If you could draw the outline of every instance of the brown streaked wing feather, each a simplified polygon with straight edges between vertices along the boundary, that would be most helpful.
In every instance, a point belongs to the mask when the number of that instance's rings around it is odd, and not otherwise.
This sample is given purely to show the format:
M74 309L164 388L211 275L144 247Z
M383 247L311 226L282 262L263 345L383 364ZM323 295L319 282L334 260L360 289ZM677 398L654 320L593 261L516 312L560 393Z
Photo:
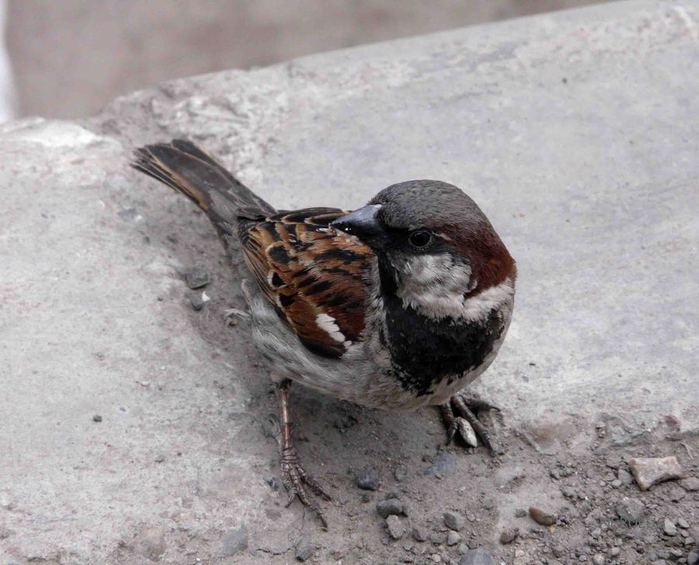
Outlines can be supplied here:
M303 210L282 213L251 224L241 238L247 264L267 298L275 307L281 318L287 321L305 346L314 352L327 357L339 357L346 351L349 344L358 340L364 327L364 314L367 297L367 277L373 255L370 249L352 237L328 227L328 223L347 212L330 208L310 208Z

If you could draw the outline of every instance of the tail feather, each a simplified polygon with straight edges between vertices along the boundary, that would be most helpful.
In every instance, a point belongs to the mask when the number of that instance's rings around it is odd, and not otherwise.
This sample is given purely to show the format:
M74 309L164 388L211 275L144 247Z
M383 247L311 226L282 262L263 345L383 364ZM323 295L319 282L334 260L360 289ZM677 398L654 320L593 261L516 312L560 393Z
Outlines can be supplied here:
M200 207L209 217L218 229L228 231L236 224L239 214L243 212L245 216L252 214L263 216L273 214L274 208L237 180L233 175L206 153L189 141L176 139L168 143L149 145L135 150L132 167L184 194Z

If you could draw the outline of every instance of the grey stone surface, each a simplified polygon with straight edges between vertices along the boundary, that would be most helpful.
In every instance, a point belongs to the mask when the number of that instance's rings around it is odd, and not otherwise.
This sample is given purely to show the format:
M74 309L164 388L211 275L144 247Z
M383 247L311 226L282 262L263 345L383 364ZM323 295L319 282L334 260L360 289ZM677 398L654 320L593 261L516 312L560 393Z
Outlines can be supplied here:
M133 145L180 135L193 139L220 157L241 179L280 208L314 205L358 206L385 185L409 178L440 178L462 186L482 206L518 260L520 276L514 322L500 356L477 387L504 408L506 428L521 431L534 447L524 461L514 451L494 473L485 454L454 454L453 473L441 480L423 473L444 435L434 414L385 414L356 410L357 424L342 434L333 425L338 403L300 390L294 396L295 419L306 440L299 447L308 467L339 501L325 508L334 532L319 534L320 560L340 551L350 563L368 555L390 562L396 550L382 545L382 527L372 505L361 505L352 470L375 464L387 478L396 459L411 470L400 488L419 493L426 512L436 516L458 496L470 513L483 501L482 491L496 493L471 526L486 538L502 530L494 521L532 503L522 494L498 497L493 476L514 476L547 507L554 508L561 493L541 478L549 475L537 452L580 454L605 441L599 423L613 420L627 441L640 442L647 433L663 434L669 414L687 442L698 430L696 277L699 203L699 5L685 2L628 2L321 55L253 72L230 72L173 82L119 99L96 118L80 124L36 119L0 127L0 253L1 467L0 498L0 561L140 563L145 555L169 563L218 560L225 534L246 523L249 552L229 558L236 563L283 563L292 560L296 541L316 527L298 504L284 509L285 494L271 490L263 478L277 471L276 443L262 427L275 405L242 323L228 329L221 314L226 307L243 307L237 282L244 271L230 266L205 219L188 202L128 170L126 162ZM196 265L211 273L208 307L196 313L189 303L183 274ZM682 460L679 441L668 446ZM467 475L471 490L457 490Z

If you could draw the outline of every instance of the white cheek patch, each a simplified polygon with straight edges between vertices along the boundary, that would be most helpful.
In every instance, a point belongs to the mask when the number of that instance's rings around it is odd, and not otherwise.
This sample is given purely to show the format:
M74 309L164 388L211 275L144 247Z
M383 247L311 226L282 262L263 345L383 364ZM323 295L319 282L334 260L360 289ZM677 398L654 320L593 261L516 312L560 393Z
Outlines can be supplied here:
M416 256L405 264L403 270L405 286L424 286L434 284L440 284L450 291L458 291L469 286L471 275L471 269L468 264L454 261L453 257L447 254Z
M470 298L466 299L464 295L475 287L476 281L471 279L471 269L468 264L454 261L453 257L447 254L427 255L415 257L406 263L402 270L402 274L397 294L402 299L404 306L411 307L432 318L437 319L448 317L472 320L483 319L494 309L511 300L514 293L513 282L509 279Z

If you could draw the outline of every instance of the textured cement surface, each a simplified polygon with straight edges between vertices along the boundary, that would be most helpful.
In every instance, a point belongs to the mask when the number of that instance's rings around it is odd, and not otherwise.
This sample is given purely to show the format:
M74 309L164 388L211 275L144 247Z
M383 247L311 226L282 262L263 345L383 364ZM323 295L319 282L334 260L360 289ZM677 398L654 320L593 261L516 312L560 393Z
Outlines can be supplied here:
M231 269L207 222L185 200L128 170L126 161L133 145L182 135L215 152L248 185L281 209L310 205L359 206L384 185L411 178L439 178L462 186L484 209L518 261L520 277L514 321L500 356L477 387L504 408L506 427L545 453L585 451L605 424L611 444L648 433L671 417L680 433L694 435L699 429L697 242L699 238L699 5L686 2L625 2L320 55L253 72L228 72L177 81L119 99L95 119L82 123L30 120L5 124L0 130L0 369L2 389L0 396L0 562L141 562L147 558L171 563L222 560L244 563L293 560L293 547L313 524L298 506L283 509L283 498L263 481L276 473L275 443L263 425L274 405L243 324L226 329L221 310L242 304L237 283L243 269ZM444 441L434 413L413 415L367 413L301 392L295 404L306 435L300 449L316 475L330 485L336 500L328 515L339 536L370 549L348 471L376 461L420 463L420 448ZM202 312L192 311L181 273L196 263L211 272L210 301ZM230 536L243 523L249 532L249 549L235 554ZM337 419L346 413L363 420L349 436L338 433ZM446 504L435 495L421 502L424 513Z

